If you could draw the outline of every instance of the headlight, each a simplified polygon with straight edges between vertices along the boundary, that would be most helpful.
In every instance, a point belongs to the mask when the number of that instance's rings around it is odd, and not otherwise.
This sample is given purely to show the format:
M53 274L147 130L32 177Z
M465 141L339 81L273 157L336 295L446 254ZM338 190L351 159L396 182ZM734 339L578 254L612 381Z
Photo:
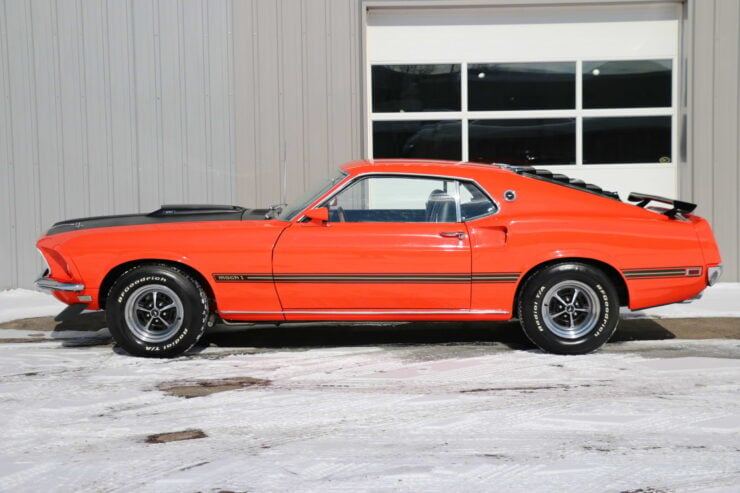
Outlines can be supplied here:
M722 265L717 265L719 266L709 267L708 272L708 285L711 286L717 283L722 275L723 269Z

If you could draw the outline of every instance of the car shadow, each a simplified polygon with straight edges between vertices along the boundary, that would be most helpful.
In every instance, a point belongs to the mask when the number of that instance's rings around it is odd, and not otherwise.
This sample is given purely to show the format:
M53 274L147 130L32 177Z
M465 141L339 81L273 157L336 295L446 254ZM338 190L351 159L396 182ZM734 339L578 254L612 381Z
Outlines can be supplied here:
M305 324L260 325L246 328L218 327L204 336L203 343L220 347L297 348L302 347L328 347L382 345L411 345L465 343L499 343L514 349L531 349L535 347L524 334L518 321L503 322L423 322L372 324L309 323ZM629 341L674 339L675 335L651 319L631 319L623 321L609 342L614 343Z
M219 325L207 331L199 344L200 349L211 345L219 347L234 348L256 347L261 348L299 348L386 345L402 345L499 343L515 349L533 349L533 345L525 335L517 321L502 322L386 322L364 323L312 322L308 323L262 324L244 327ZM101 330L107 327L104 312L88 312L68 321L56 322L50 317L34 318L0 324L0 328L51 331L51 338L60 340L64 346L72 347L105 345L110 344L110 338L102 337ZM659 320L647 319L623 319L609 343L673 339L677 336L661 325Z
M368 323L346 324L333 322L327 323L312 323L301 324L288 323L275 326L260 325L243 329L230 327L224 330L220 327L204 336L204 343L222 347L294 348L392 345L396 346L412 345L463 343L501 343L513 348L533 348L532 344L523 333L517 323L438 322L382 323Z

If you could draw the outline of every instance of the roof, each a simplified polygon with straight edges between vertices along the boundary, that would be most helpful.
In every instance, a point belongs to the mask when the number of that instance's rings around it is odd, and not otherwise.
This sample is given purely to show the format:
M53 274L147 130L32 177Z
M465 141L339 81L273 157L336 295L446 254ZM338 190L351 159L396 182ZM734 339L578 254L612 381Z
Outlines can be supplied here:
M375 159L373 160L359 160L348 162L341 167L343 170L354 173L375 172L386 170L390 172L396 172L400 171L426 173L458 173L463 170L467 171L476 170L502 170L501 166L494 164L475 163L462 161L434 160L430 159Z

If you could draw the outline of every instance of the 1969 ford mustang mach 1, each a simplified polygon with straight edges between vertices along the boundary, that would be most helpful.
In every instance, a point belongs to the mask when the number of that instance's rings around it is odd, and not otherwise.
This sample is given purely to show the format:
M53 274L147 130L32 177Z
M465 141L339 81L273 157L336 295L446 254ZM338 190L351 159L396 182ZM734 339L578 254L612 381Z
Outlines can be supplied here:
M563 354L584 354L598 349L614 334L621 306L637 309L689 300L721 277L720 255L708 221L692 214L695 204L633 192L624 203L617 194L566 176L528 167L411 160L379 160L347 163L338 175L292 205L260 210L229 206L164 206L151 214L85 218L56 223L36 244L49 267L36 284L69 305L62 317L88 310L104 309L111 334L122 348L136 356L174 357L190 349L209 326L221 321L235 323L301 321L507 320L518 317L527 336L543 350Z

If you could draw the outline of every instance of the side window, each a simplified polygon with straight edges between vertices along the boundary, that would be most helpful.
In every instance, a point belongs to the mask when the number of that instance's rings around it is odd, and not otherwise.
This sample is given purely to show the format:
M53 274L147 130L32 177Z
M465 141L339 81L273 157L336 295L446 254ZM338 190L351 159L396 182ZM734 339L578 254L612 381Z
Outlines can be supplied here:
M476 218L485 216L496 212L497 208L490 198L485 194L474 184L467 182L460 182L460 205L462 221L468 221Z
M362 179L352 184L325 204L330 210L330 222L423 222L440 223L457 222L456 182L452 180L424 178L379 176Z

